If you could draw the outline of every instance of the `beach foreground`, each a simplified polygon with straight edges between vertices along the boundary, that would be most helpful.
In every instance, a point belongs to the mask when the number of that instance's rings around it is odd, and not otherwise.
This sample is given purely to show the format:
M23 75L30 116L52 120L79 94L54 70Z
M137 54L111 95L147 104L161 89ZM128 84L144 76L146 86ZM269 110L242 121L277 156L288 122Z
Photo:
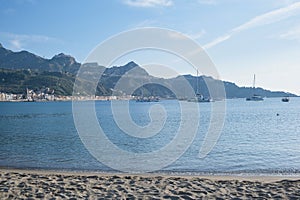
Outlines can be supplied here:
M300 199L300 177L265 177L215 176L191 176L151 175L97 174L62 172L42 171L14 170L2 169L0 172L0 199L76 199L200 199L198 198L210 199L214 198L227 199L235 198L248 199L259 197L269 199Z

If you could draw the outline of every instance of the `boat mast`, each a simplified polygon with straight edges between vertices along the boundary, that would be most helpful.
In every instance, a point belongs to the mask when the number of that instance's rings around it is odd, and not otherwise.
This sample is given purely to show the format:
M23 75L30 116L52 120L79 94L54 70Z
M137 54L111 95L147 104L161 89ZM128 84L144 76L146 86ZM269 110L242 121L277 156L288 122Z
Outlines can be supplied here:
M142 81L141 94L142 97L140 98L144 99L144 81L142 76Z
M253 85L252 92L254 96L255 94L255 73L254 76L253 81Z
M199 87L198 84L199 86L199 82L198 78L199 80L198 74L198 70L197 68L197 72L196 85L196 95L200 94L199 93Z

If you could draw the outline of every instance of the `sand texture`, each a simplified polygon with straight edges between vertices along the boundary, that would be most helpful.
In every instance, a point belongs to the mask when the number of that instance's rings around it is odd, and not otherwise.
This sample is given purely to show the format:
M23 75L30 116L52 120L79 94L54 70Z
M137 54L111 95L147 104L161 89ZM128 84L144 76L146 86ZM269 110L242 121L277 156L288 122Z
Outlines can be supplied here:
M290 179L284 180L283 177L275 179L265 179L261 177L257 179L234 177L224 177L176 176L154 175L137 175L89 174L49 172L29 171L20 171L0 170L0 199L235 199L251 199L255 198L264 199L300 199L300 179Z

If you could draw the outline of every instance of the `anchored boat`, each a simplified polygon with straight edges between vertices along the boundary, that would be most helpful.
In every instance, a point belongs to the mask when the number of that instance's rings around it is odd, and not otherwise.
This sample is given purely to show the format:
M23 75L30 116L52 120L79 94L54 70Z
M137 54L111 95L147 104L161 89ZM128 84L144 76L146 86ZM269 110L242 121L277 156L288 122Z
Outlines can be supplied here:
M246 101L263 101L264 100L263 97L262 97L259 95L255 94L255 75L254 73L253 88L253 95L250 97L246 98Z

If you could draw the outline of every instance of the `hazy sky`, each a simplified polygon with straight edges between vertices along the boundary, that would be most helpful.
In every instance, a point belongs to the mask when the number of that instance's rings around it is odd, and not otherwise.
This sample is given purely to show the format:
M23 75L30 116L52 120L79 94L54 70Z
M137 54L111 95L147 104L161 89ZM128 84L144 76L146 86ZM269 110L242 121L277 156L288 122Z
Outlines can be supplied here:
M48 58L61 52L74 56L78 61L82 62L94 47L106 39L120 32L139 27L158 27L172 29L185 34L199 43L207 52L215 64L222 80L226 80L234 82L241 86L251 86L254 72L257 78L257 86L273 90L282 90L296 93L300 95L300 80L299 76L300 68L300 1L284 0L143 0L91 0L87 1L59 0L0 0L0 41L4 47L17 51L25 49L41 56ZM134 54L127 59L134 59L139 65L150 61L152 56L142 56L138 54ZM156 53L150 53L153 57ZM126 62L126 58L121 61Z

